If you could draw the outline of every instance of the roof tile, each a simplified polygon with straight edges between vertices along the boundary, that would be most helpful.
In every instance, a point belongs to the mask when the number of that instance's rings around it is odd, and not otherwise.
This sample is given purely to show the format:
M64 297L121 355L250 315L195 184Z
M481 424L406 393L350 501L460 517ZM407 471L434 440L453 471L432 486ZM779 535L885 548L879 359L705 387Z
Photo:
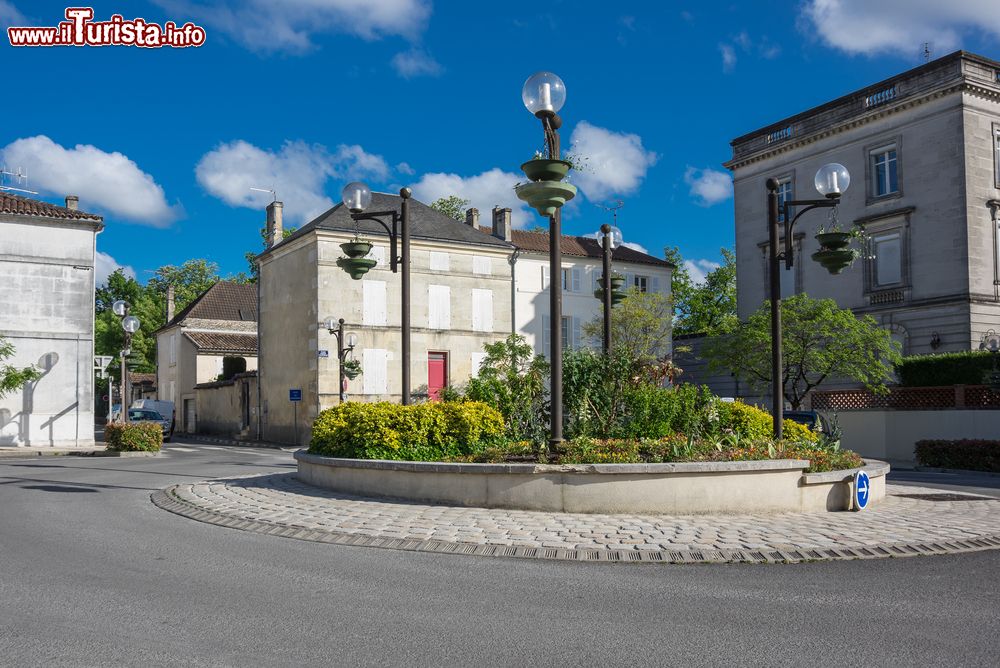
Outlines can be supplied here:
M82 220L103 221L103 217L98 215L72 209L42 201L14 195L8 192L0 191L0 214L32 216L73 220Z

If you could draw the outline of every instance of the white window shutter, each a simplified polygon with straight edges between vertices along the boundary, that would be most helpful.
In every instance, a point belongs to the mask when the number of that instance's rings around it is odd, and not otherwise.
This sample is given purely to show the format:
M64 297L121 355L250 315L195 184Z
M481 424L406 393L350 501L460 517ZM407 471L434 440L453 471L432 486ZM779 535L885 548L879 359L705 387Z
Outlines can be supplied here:
M366 280L362 281L363 293L363 325L383 326L387 324L386 291L386 283L383 281L370 281Z
M600 287L598 278L600 274L598 268L594 267L591 272L592 284L592 291L596 291Z
M572 268L572 291L578 293L582 291L582 281L581 270L578 268Z
M377 261L377 267L382 267L386 266L386 248L383 246L373 246L367 257Z
M544 265L542 268L542 288L543 290L548 288L550 284L549 267Z
M428 327L432 329L450 329L451 325L450 320L450 286L432 285L428 285Z
M450 255L446 252L430 251L429 269L437 271L450 271Z
M572 319L572 348L577 349L581 347L581 322L580 318L574 316Z
M387 394L387 367L388 355L385 349L364 349L362 358L363 370L363 394L371 395Z
M478 377L483 363L487 357L487 353L483 352L473 352L471 355L471 377Z
M630 272L626 272L625 277L625 283L624 287L626 290L630 289L635 286L635 274Z
M473 256L473 273L481 275L491 275L492 273L491 259L489 257L481 256Z
M543 315L541 319L542 323L542 329L543 329L541 338L542 344L542 348L539 352L543 354L548 355L551 345L551 319L549 315Z
M650 282L650 291L654 293L660 293L660 284L659 277L655 276L652 276Z
M493 332L493 290L472 289L472 318L473 320L472 327L474 331Z

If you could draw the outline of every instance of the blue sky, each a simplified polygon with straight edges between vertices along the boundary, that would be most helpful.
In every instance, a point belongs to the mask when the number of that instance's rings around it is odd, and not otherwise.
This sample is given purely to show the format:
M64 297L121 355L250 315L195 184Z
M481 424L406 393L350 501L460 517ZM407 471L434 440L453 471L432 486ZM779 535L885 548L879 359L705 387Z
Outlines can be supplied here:
M598 207L622 199L619 222L626 239L661 257L663 247L677 245L696 267L707 268L733 240L731 184L721 164L729 157L732 138L921 63L922 42L929 41L936 56L961 48L997 58L1000 27L992 2L973 0L943 6L928 0L814 0L786 2L486 2L411 0L232 0L212 3L175 0L94 2L95 21L116 13L157 23L193 21L207 30L205 46L189 49L110 47L12 48L4 35L0 48L5 84L0 149L6 167L27 169L30 188L56 203L67 193L79 194L82 208L104 214L107 228L98 238L101 272L122 265L143 281L159 266L201 256L217 263L224 274L245 270L244 252L259 247L258 231L269 196L248 189L276 187L290 225L299 225L338 200L342 184L359 177L380 191L410 185L424 202L449 193L470 198L486 218L495 203L515 207L515 224L534 225L543 221L518 205L511 187L521 177L518 166L542 146L538 124L521 105L520 90L526 76L543 69L559 73L568 88L562 142L589 159L589 171L575 176L582 193L563 215L566 233L590 234L611 216ZM0 0L0 25L55 26L67 5L33 0Z

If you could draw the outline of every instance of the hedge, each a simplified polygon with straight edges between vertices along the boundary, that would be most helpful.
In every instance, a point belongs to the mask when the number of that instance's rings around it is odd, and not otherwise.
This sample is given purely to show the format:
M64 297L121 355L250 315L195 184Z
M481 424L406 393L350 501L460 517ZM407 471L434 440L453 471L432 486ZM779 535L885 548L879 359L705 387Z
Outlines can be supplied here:
M915 455L919 465L928 467L1000 472L1000 440L940 440L932 439L918 441L915 446Z
M504 421L500 412L480 402L437 402L403 406L388 402L370 403L348 402L321 412L314 422L309 450L313 454L345 458L423 461L439 461L449 457L473 454L500 442L504 434Z
M895 368L902 386L917 387L959 385L978 385L986 383L986 377L992 370L992 353L981 351L966 351L961 352L905 357Z
M161 450L162 442L162 429L159 424L150 422L132 423L111 422L105 425L105 440L108 450L123 451L142 451L157 452Z

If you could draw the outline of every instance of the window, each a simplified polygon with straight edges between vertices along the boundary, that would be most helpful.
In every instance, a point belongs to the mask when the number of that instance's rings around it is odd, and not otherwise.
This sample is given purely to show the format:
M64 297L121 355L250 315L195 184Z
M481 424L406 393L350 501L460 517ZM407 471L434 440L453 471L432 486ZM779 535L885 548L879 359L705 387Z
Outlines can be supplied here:
M902 261L901 234L897 231L872 236L871 242L874 255L874 266L873 283L875 288L896 285L902 282Z
M565 350L580 348L580 340L581 322L579 317L563 316L561 321L562 347Z
M370 281L366 280L362 281L363 295L363 325L385 326L387 323L386 294L386 283L383 281Z
M791 177L787 177L779 180L778 195L778 211L779 221L784 221L783 205L786 201L790 201L794 199L793 194L793 183Z
M562 281L562 287L564 291L571 292L579 292L582 290L581 283L581 270L577 268L569 268L565 267L561 269Z
M647 276L637 275L634 277L634 281L633 285L637 288L639 292L648 292L649 280Z
M487 332L494 332L493 313L493 291L486 289L472 289L472 328L474 331Z
M451 328L450 317L450 286L428 285L428 328L442 330Z
M795 269L786 269L784 261L781 261L780 284L780 295L782 299L792 296L796 294L795 279Z
M450 271L450 258L448 253L431 251L429 254L429 269L435 271Z
M364 349L362 358L363 374L363 394L370 395L387 394L387 383L388 351L381 349Z
M491 275L492 273L491 259L489 257L479 256L473 256L473 273L481 275Z
M871 195L876 198L888 196L899 192L897 150L895 144L876 149L870 152Z
M177 357L177 350L178 346L176 333L171 333L169 341L169 365L176 365Z

